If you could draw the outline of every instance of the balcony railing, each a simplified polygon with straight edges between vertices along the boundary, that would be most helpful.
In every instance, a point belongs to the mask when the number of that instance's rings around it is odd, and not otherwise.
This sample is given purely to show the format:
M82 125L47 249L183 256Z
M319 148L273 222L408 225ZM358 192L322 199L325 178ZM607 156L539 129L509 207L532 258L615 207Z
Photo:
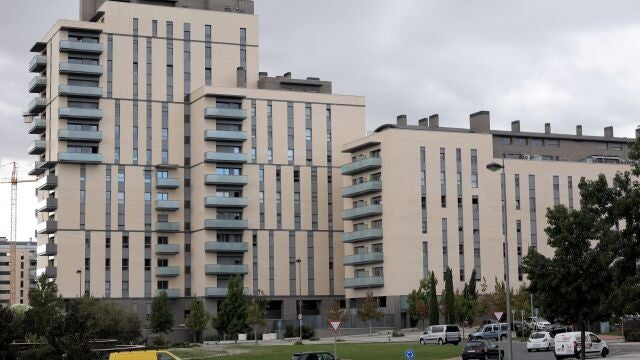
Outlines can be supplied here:
M247 140L247 133L243 131L234 131L212 130L205 130L204 135L204 140L209 141L232 141L243 142Z
M218 207L224 207L243 208L248 205L248 199L245 197L227 197L209 196L204 197L204 203L205 207L213 208Z
M29 83L29 92L32 93L39 93L45 89L46 87L47 82L47 78L44 76L40 76L38 75L33 78Z
M205 273L209 275L240 274L244 274L248 273L248 265L244 264L233 265L219 264L206 264L205 267Z
M34 97L36 98L32 99L28 105L28 109L27 112L31 114L37 115L38 114L45 110L47 105L47 102L46 98L42 97Z
M36 225L36 232L39 234L46 234L53 233L57 231L57 221L53 220L47 220Z
M156 210L173 211L177 211L180 207L180 202L175 200L156 200L156 207L155 205Z
M30 60L29 65L29 72L39 72L43 71L46 67L47 63L47 57L43 55L36 55Z
M64 141L76 141L99 142L103 139L103 135L101 131L89 131L77 130L60 129L58 132L58 139Z
M29 131L29 134L41 134L46 131L46 119L40 118L35 118L30 125Z
M247 115L246 114L246 110L240 109L227 109L223 108L207 107L204 114L205 118L210 119L214 119L237 120L242 120L246 119Z
M358 265L363 264L378 263L383 261L383 252L367 252L369 253L364 253L346 256L343 257L343 265Z
M247 176L241 175L226 175L210 174L206 174L205 177L205 184L208 185L246 185L248 180L247 181Z
M157 244L155 249L155 253L161 255L173 255L178 254L180 250L180 246L177 244Z
M35 176L43 174L46 170L44 166L45 162L41 161L35 161L30 169L28 173L30 175Z
M205 243L205 252L248 252L248 244L245 242L227 242L209 241Z
M206 287L205 290L205 297L226 297L228 293L228 288L226 287ZM244 287L243 291L244 295L248 296L251 295L249 289Z
M163 267L156 267L156 272L155 272L157 277L174 277L178 276L180 272L180 268L177 266L167 266Z
M39 155L44 153L46 149L46 142L43 140L36 140L32 142L28 148L28 153L31 155Z
M377 169L381 167L381 159L378 157L371 157L355 161L351 163L341 166L341 171L343 175L351 175L363 172Z
M382 183L379 181L369 181L347 187L343 188L342 193L342 197L349 198L360 196L372 193L379 192L382 190Z
M346 243L379 239L383 237L383 230L379 228L371 228L367 229L358 230L342 234L342 241Z
M163 189L175 189L179 187L180 185L180 179L170 178L157 178L156 184L156 188Z
M344 288L363 288L376 287L380 287L384 286L384 276L364 276L366 277L345 278L344 283Z
M69 119L82 119L99 120L103 118L103 113L102 109L83 108L75 107L60 107L59 110L59 117Z
M50 212L56 210L58 206L58 199L56 198L47 198L37 203L36 208L37 212Z
M342 218L345 220L353 220L373 216L382 215L382 205L366 205L368 206L363 206L345 210L344 209Z
M69 152L58 152L58 159L60 162L77 163L100 163L104 160L102 154L96 153Z
M98 43L93 43L77 41L69 40L61 40L59 45L60 47L60 51L65 52L77 52L86 53L99 54L103 52L103 48L102 44Z
M204 225L205 229L214 229L212 230L221 229L246 229L248 226L248 221L245 219L239 219L235 220L227 219L205 219L205 223Z
M180 231L180 223L176 222L157 222L156 225L156 231L161 232L176 232Z
M39 190L50 190L56 188L58 184L58 177L55 175L48 175L43 177L36 182L36 188Z
M166 294L168 298L178 298L180 295L180 290L178 289L156 289L155 295L159 295L163 292L166 293Z
M103 71L103 67L101 65L81 64L71 63L65 62L59 64L59 72L62 74L88 75L93 75L98 76L102 75Z
M63 96L73 96L86 97L97 98L102 97L102 88L95 86L90 86L68 85L64 84L59 86L59 94Z
M39 256L52 256L57 254L57 244L51 243L41 245L37 246L36 253Z
M241 153L237 153L217 152L209 151L204 153L204 161L208 163L216 162L219 163L245 163L249 160L247 154Z

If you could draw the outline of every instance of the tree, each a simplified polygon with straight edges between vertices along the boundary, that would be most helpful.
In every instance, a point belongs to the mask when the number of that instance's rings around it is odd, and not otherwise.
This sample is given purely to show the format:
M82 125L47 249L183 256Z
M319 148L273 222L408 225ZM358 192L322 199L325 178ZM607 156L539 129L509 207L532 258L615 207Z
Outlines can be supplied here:
M465 284L463 295L466 299L470 299L474 301L475 302L477 298L476 283L476 270L474 269L471 274L468 284Z
M137 315L127 310L119 304L106 300L94 298L86 294L79 302L79 310L87 319L90 338L99 339L116 339L123 343L131 343L136 341L140 336L140 321Z
M439 325L439 306L437 296L437 280L433 271L431 271L429 277L427 281L428 301L428 305L430 317L430 325Z
M186 320L186 324L192 333L194 342L199 342L201 333L206 327L211 317L204 307L203 302L199 299L193 298L190 305L190 312Z
M334 300L327 311L326 316L328 321L337 321L344 322L348 321L349 317L349 313L346 309L341 307L339 300Z
M411 318L416 321L422 320L422 326L424 331L425 325L425 321L429 316L429 310L427 305L428 299L427 281L424 279L420 279L418 290L413 290L408 296L408 311Z
M450 324L456 320L455 307L454 293L453 284L453 277L451 269L448 266L445 275L445 283L444 306L444 311L445 323Z
M172 307L166 292L162 291L153 298L151 309L150 328L153 333L168 333L172 329L174 322Z
M258 343L257 328L259 326L265 326L266 322L266 318L265 313L267 305L267 301L262 291L258 289L257 293L249 303L247 307L247 324L251 326L253 330L254 336L254 341L256 345Z
M369 334L372 335L372 320L381 320L384 318L384 314L379 308L377 300L373 296L372 290L367 290L366 297L363 301L358 304L357 309L357 316L360 320L369 322Z
M58 349L65 355L64 359L75 360L90 360L94 359L94 355L91 351L90 341L91 339L89 321L91 315L82 311L78 301L72 301L67 304L64 319L56 325L61 327L59 332L61 335L59 339L59 343L54 348Z
M0 359L12 360L16 359L15 353L10 345L15 340L18 338L21 328L21 322L19 317L8 307L0 305L0 324L3 324L0 327Z
M228 286L228 294L218 310L217 317L213 318L212 323L213 327L221 334L231 335L237 343L237 335L245 331L247 327L247 313L246 311L248 304L247 298L244 294L244 288L242 282L242 277L235 275L229 279Z
M35 335L46 339L49 343L53 342L55 334L51 332L53 326L62 316L63 303L61 298L59 297L57 285L51 281L43 274L37 279L35 288L30 290L28 296L31 308L25 313L25 323L27 328Z
M527 274L531 281L530 288L536 295L548 315L570 323L578 324L581 330L581 358L584 359L585 339L585 330L588 323L609 318L610 313L607 309L606 303L610 290L611 280L608 267L612 257L607 255L602 246L607 242L598 240L608 238L609 226L597 212L583 203L580 210L569 210L563 204L547 210L548 227L544 230L548 236L548 243L555 251L553 258L548 258L537 252L535 248L530 248L529 253L523 260L523 272ZM581 182L581 195L585 192Z

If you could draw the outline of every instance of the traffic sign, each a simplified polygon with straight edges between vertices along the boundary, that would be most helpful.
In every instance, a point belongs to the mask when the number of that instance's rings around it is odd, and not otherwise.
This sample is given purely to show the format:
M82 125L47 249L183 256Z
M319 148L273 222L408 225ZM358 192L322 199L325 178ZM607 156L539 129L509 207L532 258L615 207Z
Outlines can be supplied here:
M504 313L502 312L494 312L494 316L496 317L497 321L501 321L500 320L502 317Z
M303 315L302 314L298 314L298 320L303 320Z
M337 332L341 324L341 322L339 321L329 321L329 323L332 328L335 334L336 331Z
M411 349L407 349L405 352L405 356L406 360L413 360L415 357L415 352Z

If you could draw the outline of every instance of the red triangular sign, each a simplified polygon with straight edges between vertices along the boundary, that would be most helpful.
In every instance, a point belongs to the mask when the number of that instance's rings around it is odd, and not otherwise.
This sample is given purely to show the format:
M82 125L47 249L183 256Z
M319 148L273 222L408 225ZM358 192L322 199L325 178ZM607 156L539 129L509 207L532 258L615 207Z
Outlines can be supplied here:
M500 321L501 318L504 313L502 312L494 312L494 316L496 317L497 321Z
M331 321L329 322L334 332L337 332L339 327L340 327L341 323L340 321Z

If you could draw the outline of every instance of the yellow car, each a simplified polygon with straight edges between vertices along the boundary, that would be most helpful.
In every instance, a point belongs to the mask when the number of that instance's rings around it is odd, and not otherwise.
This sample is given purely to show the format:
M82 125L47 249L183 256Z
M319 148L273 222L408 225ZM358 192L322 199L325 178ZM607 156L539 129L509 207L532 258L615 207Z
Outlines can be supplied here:
M109 360L180 360L178 357L172 354L168 351L162 350L147 350L143 351L133 351L115 352L110 354Z

